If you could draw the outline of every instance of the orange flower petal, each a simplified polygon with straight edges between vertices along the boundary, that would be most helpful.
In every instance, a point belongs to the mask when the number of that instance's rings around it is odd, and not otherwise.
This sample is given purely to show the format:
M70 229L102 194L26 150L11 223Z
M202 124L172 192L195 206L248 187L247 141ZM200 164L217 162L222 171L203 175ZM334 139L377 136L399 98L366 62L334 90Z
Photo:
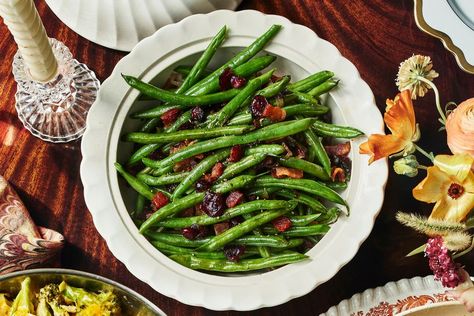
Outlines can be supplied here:
M360 154L370 154L371 156L369 164L376 160L382 158L387 157L393 154L402 151L405 147L407 143L403 140L399 139L396 135L384 135L374 134L369 137L368 141L360 145L359 150Z
M415 199L429 203L433 203L439 201L445 196L447 196L447 191L451 182L451 180L449 176L441 171L438 167L434 166L427 169L427 177L415 187L412 191L412 193Z

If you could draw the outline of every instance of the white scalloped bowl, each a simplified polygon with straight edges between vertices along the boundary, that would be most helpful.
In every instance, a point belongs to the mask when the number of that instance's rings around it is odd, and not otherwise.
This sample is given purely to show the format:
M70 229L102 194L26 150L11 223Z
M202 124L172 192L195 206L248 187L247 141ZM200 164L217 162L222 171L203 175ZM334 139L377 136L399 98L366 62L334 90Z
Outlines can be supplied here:
M334 121L361 129L367 134L383 132L383 123L370 89L360 77L354 65L340 55L335 47L304 26L294 24L283 17L263 14L256 11L235 12L222 10L205 15L191 16L178 23L164 27L137 45L133 51L119 62L111 76L102 85L96 102L90 110L82 145L81 177L84 185L85 200L91 212L97 229L104 238L113 254L126 265L130 272L159 292L187 304L201 306L216 310L248 310L277 305L306 294L317 286L333 277L341 267L353 258L362 242L367 238L382 204L384 188L388 173L386 161L378 161L369 167L367 157L358 154L358 147L362 140L352 141L353 149L351 155L353 166L352 180L344 195L351 208L351 216L339 219L320 243L308 252L310 260L285 266L270 272L225 276L194 271L176 263L158 251L140 234L127 213L127 206L131 207L133 202L131 191L120 184L113 166L114 161L124 162L131 152L131 146L120 141L120 135L136 128L138 123L128 118L128 114L144 105L135 101L139 92L129 88L120 76L121 72L136 76L145 81L162 82L174 66L185 61L192 61L203 51L214 34L224 25L229 25L230 35L213 62L221 62L265 32L273 24L281 24L284 28L265 49L265 53L278 55L276 65L281 72L291 74L294 81L324 68L334 71L341 80L340 87L330 94L327 102L332 108Z

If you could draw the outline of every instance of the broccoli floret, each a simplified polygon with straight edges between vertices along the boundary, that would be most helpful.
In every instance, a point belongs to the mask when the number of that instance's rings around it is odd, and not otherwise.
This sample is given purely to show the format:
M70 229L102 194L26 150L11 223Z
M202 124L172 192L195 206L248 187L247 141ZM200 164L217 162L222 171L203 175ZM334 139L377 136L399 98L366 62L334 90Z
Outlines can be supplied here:
M70 286L64 282L59 285L59 287L65 298L73 302L77 308L77 312L76 316L104 316L119 315L120 311L120 307L116 295L110 291L106 291L98 293L90 292L83 289Z
M22 281L20 290L13 302L10 310L8 316L26 316L33 315L34 311L34 301L33 303L34 296L31 290L31 279L28 277Z
M62 299L61 292L57 284L49 284L40 289L39 296L38 295L39 302L37 308L37 316L69 316L69 312L71 312L66 306L61 305ZM75 312L75 310L72 311Z

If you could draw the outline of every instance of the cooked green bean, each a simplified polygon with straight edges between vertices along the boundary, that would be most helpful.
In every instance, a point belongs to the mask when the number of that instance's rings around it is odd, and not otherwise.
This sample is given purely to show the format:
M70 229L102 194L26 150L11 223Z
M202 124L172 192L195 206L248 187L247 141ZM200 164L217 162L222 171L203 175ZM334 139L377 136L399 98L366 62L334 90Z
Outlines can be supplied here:
M213 87L212 83L219 79L219 77L225 69L229 67L235 70L237 66L241 65L250 59L263 49L264 46L278 33L281 28L281 25L272 25L268 31L258 38L251 44L236 55L231 59L209 75L197 83L197 84L187 91L187 94L192 95L196 93L203 94L208 93L219 87Z
M199 258L189 255L171 255L170 258L175 261L189 268L193 269L223 272L237 272L257 270L268 268L276 267L305 260L308 256L295 252L293 253L278 254L268 258L248 259L244 259L238 262L234 262L223 260L218 260Z
M179 65L172 70L182 75L183 77L184 78L188 76L193 66L189 65ZM203 73L206 76L210 74L212 72L208 70L204 70Z
M138 193L137 198L135 208L132 212L131 216L132 216L133 219L140 218L143 213L145 205L146 198L143 195L139 194Z
M173 93L144 82L137 78L129 75L122 74L122 76L127 83L132 87L138 90L144 94L162 101L178 104L178 106L170 106L170 108L183 108L191 106L217 104L231 99L241 91L237 89L231 89L224 91L205 95L197 96L181 95ZM144 118L138 114L137 114L134 118Z
M197 129L183 130L174 132L162 133L147 133L135 132L127 134L125 138L126 141L144 144L166 143L173 142L178 142L189 139L203 139L229 135L239 135L255 128L253 126L245 125L236 125L234 126L230 126L201 129Z
M145 197L150 200L153 198L154 194L151 188L126 171L120 164L116 162L114 165L116 169L133 189Z
M308 94L314 97L317 97L321 95L330 91L336 87L338 86L339 80L335 80L329 79L331 80L326 81L310 90L307 94Z
M146 230L155 225L159 221L167 217L178 213L184 210L197 204L202 202L205 194L203 191L199 193L194 193L186 196L177 201L174 201L164 206L155 212L141 225L139 229L142 234ZM237 177L223 183L214 185L212 189L218 193L226 193L231 191L234 189L242 187L253 181L255 177L246 175Z
M312 96L303 92L293 91L292 93L285 96L284 99L284 103L287 104L291 104L296 102L297 101L301 103L308 103L314 105L318 104L318 100Z
M144 124L140 130L140 132L151 132L154 130L156 130L156 128L160 122L161 121L160 118L156 117L157 118L148 119L145 124Z
M203 251L213 251L222 247L245 234L262 225L288 212L296 207L297 203L293 203L292 207L288 207L280 210L264 212L254 216L251 218L238 225L233 227L214 237L209 241L205 244L199 247L198 250Z
M287 89L291 91L307 91L319 85L334 76L334 73L330 71L320 71L294 83L287 85Z
M274 71L274 68L260 76L250 80L246 85L236 96L220 109L207 124L208 127L213 127L222 126L239 108L244 101L249 97L254 97L255 93L261 86L269 81Z
M172 245L158 241L151 241L152 245L162 252L169 255L178 254L182 254L191 255L199 258L216 259L227 259L223 251L218 252L197 252L185 247L180 247ZM243 258L258 254L257 250L253 248L246 248L244 254L240 257Z
M282 234L288 237L302 237L316 235L321 235L325 234L330 230L330 226L323 224L318 224L316 225L304 226L298 227L300 226L294 226L283 232L280 232L274 228L270 227L264 227L263 230L265 234Z
M315 134L311 128L304 132L307 143L309 147L309 151L313 153L324 169L329 177L331 173L331 163L328 155L322 143L320 138Z
M147 110L136 112L131 114L131 117L137 119L151 119L155 118L159 119L161 115L162 115L168 111L174 109L178 109L182 108L176 105L165 104L161 104L157 106Z
M155 186L160 186L172 184L176 183L180 183L182 181L188 176L189 172L182 172L180 173L176 173L163 175L159 177L156 177L148 174L142 173L137 174L137 179L148 185Z
M313 222L320 217L321 217L321 213L317 214L314 214L298 216L291 216L289 217L291 221L292 225L297 227L306 226L311 223Z
M291 80L291 76L287 75L285 76L284 76L279 80L275 82L270 84L266 87L258 91L257 94L266 97L267 99L272 97L282 92L286 87L290 81Z
M313 180L303 179L296 179L288 178L276 179L270 176L263 176L255 179L255 185L260 186L277 187L287 189L294 189L309 193L320 197L332 202L346 206L348 208L347 202L342 199L337 192L318 182Z
M277 200L255 200L257 201L252 201L238 205L233 208L227 209L221 216L215 217L211 217L206 215L178 218L174 218L166 219L158 223L157 226L169 228L181 228L188 227L194 224L201 225L211 225L228 220L232 218L259 210L268 210L279 209L292 206L289 201Z
M276 190L275 187L276 195L277 195L288 198L288 199L292 199L300 203L304 204L308 206L313 210L317 212L324 213L328 211L326 207L319 201L311 196L305 194L300 192L295 193L295 192L289 190L281 189ZM270 189L272 188L266 188L268 189L266 190Z
M153 175L151 176L156 176L156 177L164 175L173 171L173 167L172 165L161 168L153 169L146 173Z
M284 151L285 153L285 149L282 145L276 144L263 144L265 145L261 145L247 148L245 151L245 156L256 154L281 155Z
M325 182L324 184L328 187L329 187L334 190L343 190L347 188L347 182Z
M316 120L312 126L316 133L322 136L340 138L349 138L347 139L355 138L364 134L363 132L355 128L347 126L343 126L331 124Z
M247 156L243 158L239 161L228 165L224 170L223 174L219 177L219 181L226 179L231 178L245 170L254 166L255 166L260 163L265 159L266 155L264 154L256 154L248 156Z
M203 153L222 148L237 145L241 145L258 141L265 141L289 136L307 130L313 120L309 118L295 121L287 121L274 124L240 136L224 136L210 140L199 142L191 145L175 153L160 161L156 161L146 158L142 160L145 165L154 168L160 168L174 164L185 159L201 153Z
M301 170L305 173L312 175L324 181L330 180L330 178L322 167L318 165L305 160L292 157L287 158L281 158L278 160L281 165L284 166Z
M180 247L195 248L199 247L199 246L204 244L212 238L210 237L206 237L199 239L190 240L186 238L182 235L177 233L165 233L154 231L149 230L144 232L144 235L148 238L153 242L156 241L161 242L166 244Z
M224 149L219 151L214 154L207 157L202 160L190 171L185 179L183 179L181 183L177 186L172 195L172 199L173 201L182 196L186 191L189 188L205 174L209 170L218 162L229 156L230 149Z

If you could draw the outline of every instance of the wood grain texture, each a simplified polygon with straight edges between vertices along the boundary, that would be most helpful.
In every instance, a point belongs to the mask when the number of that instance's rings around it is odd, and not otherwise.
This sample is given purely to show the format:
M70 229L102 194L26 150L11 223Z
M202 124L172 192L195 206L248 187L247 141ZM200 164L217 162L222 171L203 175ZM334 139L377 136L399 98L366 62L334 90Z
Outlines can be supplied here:
M60 145L46 143L30 135L21 125L14 108L14 96L16 88L11 71L11 63L16 47L4 24L0 21L0 53L3 61L0 68L0 173L11 182L29 209L36 223L63 232L67 242L61 258L63 267L88 271L111 278L134 289L148 298L170 315L212 315L217 313L201 308L188 306L159 294L130 274L121 262L115 259L95 229L83 198L83 190L79 174L81 155L79 142ZM412 1L355 0L351 1L335 0L244 0L239 9L255 9L266 13L282 15L294 22L308 26L321 37L333 43L343 55L354 63L373 91L379 108L384 110L386 97L392 98L397 92L394 82L399 62L414 54L430 55L440 76L436 81L443 103L450 101L458 102L474 96L474 76L460 70L450 52L444 49L440 41L420 31L414 22ZM424 242L423 238L397 224L394 218L395 211L402 210L429 213L431 206L411 199L411 190L421 179L423 175L413 179L397 176L391 172L386 191L386 199L373 231L354 259L333 278L310 293L280 306L247 313L257 315L317 315L340 301L366 289L382 285L389 281L430 274L425 259L421 257L404 258L404 254ZM94 70L101 81L108 77L116 64L125 54L92 43L76 34L58 20L43 1L37 1L37 6L49 36L63 41L71 50L74 56ZM436 131L438 126L432 93L426 97L416 101L416 112L423 134L421 145L438 153L448 153L443 134ZM469 271L474 272L474 256L467 256L461 261ZM231 316L235 312L218 313Z

